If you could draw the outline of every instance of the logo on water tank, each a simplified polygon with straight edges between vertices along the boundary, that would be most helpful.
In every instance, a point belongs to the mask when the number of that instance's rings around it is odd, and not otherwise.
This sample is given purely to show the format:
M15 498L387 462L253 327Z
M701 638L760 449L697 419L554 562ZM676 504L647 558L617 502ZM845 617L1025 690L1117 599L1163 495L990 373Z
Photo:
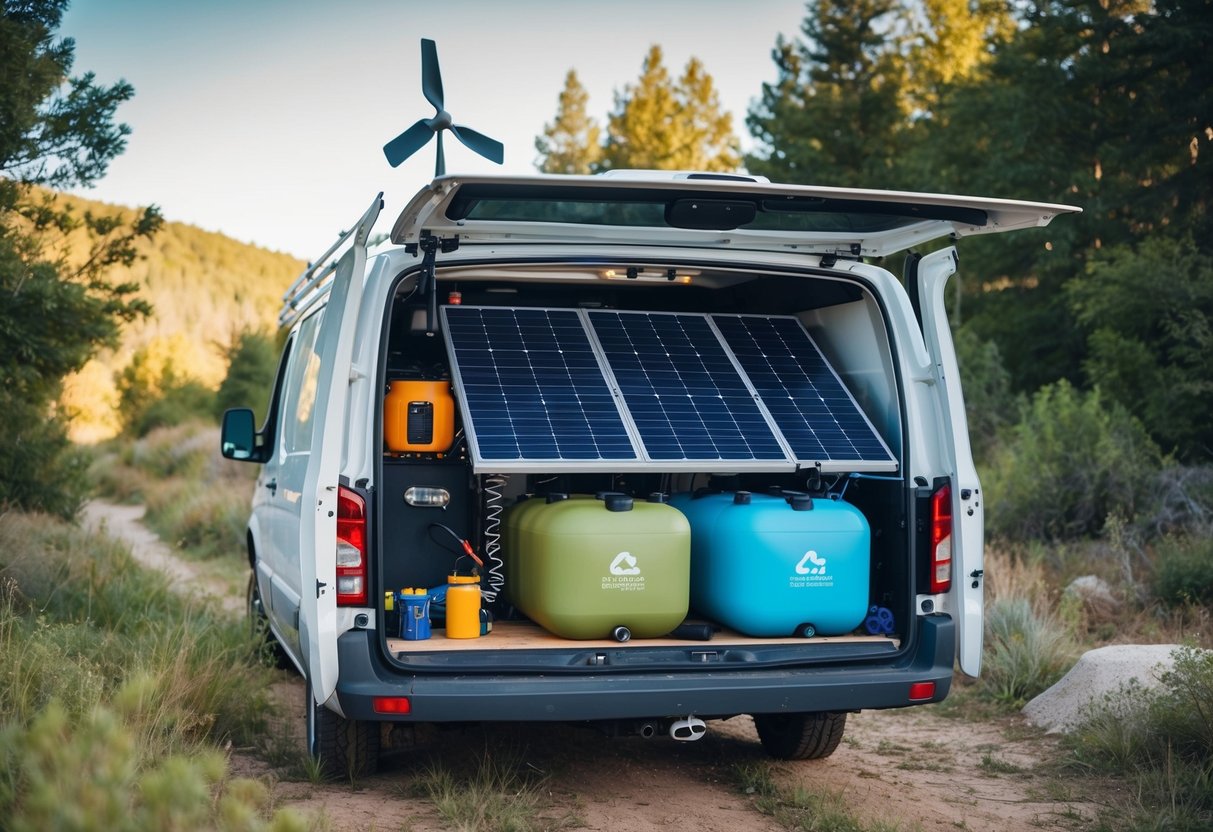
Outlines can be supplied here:
M645 590L645 579L641 574L641 570L638 564L638 559L629 552L624 551L617 554L610 564L609 569L610 574L602 577L601 589L606 590L636 591Z
M609 569L612 575L622 576L633 575L639 575L641 571L637 564L637 559L628 552L624 551L619 553L610 565Z
M794 568L795 574L789 577L789 587L824 587L833 585L833 577L828 575L826 567L827 559L818 555L816 551L808 550Z

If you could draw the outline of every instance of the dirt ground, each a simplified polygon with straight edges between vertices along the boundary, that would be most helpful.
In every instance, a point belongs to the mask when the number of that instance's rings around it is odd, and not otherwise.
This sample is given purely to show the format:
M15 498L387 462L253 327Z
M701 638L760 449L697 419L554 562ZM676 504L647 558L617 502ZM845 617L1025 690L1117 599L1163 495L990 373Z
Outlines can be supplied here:
M387 755L378 775L352 783L317 784L289 778L249 751L232 750L233 773L274 779L276 802L306 814L323 811L332 830L439 830L450 828L429 802L414 795L413 782L435 764L457 772L472 770L485 759L523 766L541 780L550 805L542 814L585 829L636 832L670 828L710 832L761 832L782 828L754 807L755 797L742 792L736 774L738 766L768 763L749 717L709 723L708 735L694 743L680 743L669 739L607 738L591 728L562 725L478 725L448 730L422 729L403 750ZM894 824L905 830L991 830L999 832L1076 829L1095 816L1098 806L1072 791L1046 764L1057 756L1055 740L1029 728L1019 716L991 723L941 717L929 706L893 711L873 711L850 715L843 743L828 760L775 764L776 780L786 787L836 793L857 817ZM88 509L89 524L129 541L143 563L162 569L188 568L138 523L138 509L95 502ZM283 706L285 731L303 733L303 684L286 674L274 693ZM242 598L223 602L226 608L243 610Z

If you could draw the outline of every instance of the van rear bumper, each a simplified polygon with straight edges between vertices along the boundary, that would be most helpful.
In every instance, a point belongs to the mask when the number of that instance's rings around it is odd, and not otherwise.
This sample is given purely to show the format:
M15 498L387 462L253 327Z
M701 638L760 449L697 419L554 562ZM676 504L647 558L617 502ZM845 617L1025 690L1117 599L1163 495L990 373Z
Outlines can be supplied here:
M706 671L549 674L403 674L383 661L375 631L349 631L338 642L340 676L336 696L346 717L355 720L428 722L503 721L570 721L670 717L692 714L705 717L784 712L846 711L900 707L943 700L949 691L955 654L955 627L947 615L919 617L914 650L892 662L856 662L833 666L732 669L716 668ZM409 697L409 714L376 714L374 697ZM934 695L926 699L910 700L910 685L921 682L935 682Z

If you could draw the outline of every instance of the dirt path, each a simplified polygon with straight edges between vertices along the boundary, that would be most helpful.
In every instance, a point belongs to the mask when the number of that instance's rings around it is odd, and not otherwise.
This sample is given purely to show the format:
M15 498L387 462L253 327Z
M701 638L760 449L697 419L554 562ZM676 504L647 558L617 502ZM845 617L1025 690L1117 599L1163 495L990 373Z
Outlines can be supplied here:
M450 828L428 801L416 799L413 783L434 765L456 772L473 771L485 761L519 766L541 778L549 807L542 814L557 823L606 832L652 832L671 829L699 832L770 832L782 828L754 807L756 797L743 794L737 784L737 766L768 764L748 716L713 723L705 739L687 745L666 739L607 739L591 729L561 725L489 725L447 730L419 730L411 747L385 758L381 773L352 785L282 781L275 788L277 803L308 813L324 811L334 831L407 829L428 832ZM1073 793L1051 773L1037 767L1056 756L1055 740L1028 729L1019 717L995 723L942 718L929 708L851 714L843 744L829 760L775 764L775 780L785 787L836 793L850 810L865 820L897 824L904 830L963 830L1003 832L1079 829L1098 809ZM86 508L86 525L126 541L141 564L169 573L175 583L214 596L227 610L243 613L244 601L215 582L207 583L194 565L180 559L140 522L142 508L93 501ZM284 731L302 733L303 684L298 678L285 676L274 692L284 711ZM256 757L236 751L231 766L237 774L277 776L271 766Z

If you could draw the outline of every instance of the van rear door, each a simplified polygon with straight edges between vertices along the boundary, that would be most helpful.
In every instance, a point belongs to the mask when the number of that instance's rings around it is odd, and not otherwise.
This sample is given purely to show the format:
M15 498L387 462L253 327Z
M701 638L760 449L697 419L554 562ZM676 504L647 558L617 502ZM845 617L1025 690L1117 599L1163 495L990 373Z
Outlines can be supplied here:
M315 390L311 453L302 491L300 521L301 610L300 635L308 675L317 703L323 703L331 697L337 684L337 645L336 568L338 481L349 438L345 423L356 323L363 292L369 234L382 207L382 193L353 228L318 260L309 282L298 287L305 300L308 292L329 293L315 348L321 366Z
M917 290L924 340L934 366L935 389L941 418L938 425L940 446L947 463L951 489L952 543L952 580L943 609L951 613L958 627L960 667L968 675L977 677L981 664L983 624L984 497L973 461L957 360L944 301L946 282L956 272L957 256L955 248L950 247L925 256L918 262Z

